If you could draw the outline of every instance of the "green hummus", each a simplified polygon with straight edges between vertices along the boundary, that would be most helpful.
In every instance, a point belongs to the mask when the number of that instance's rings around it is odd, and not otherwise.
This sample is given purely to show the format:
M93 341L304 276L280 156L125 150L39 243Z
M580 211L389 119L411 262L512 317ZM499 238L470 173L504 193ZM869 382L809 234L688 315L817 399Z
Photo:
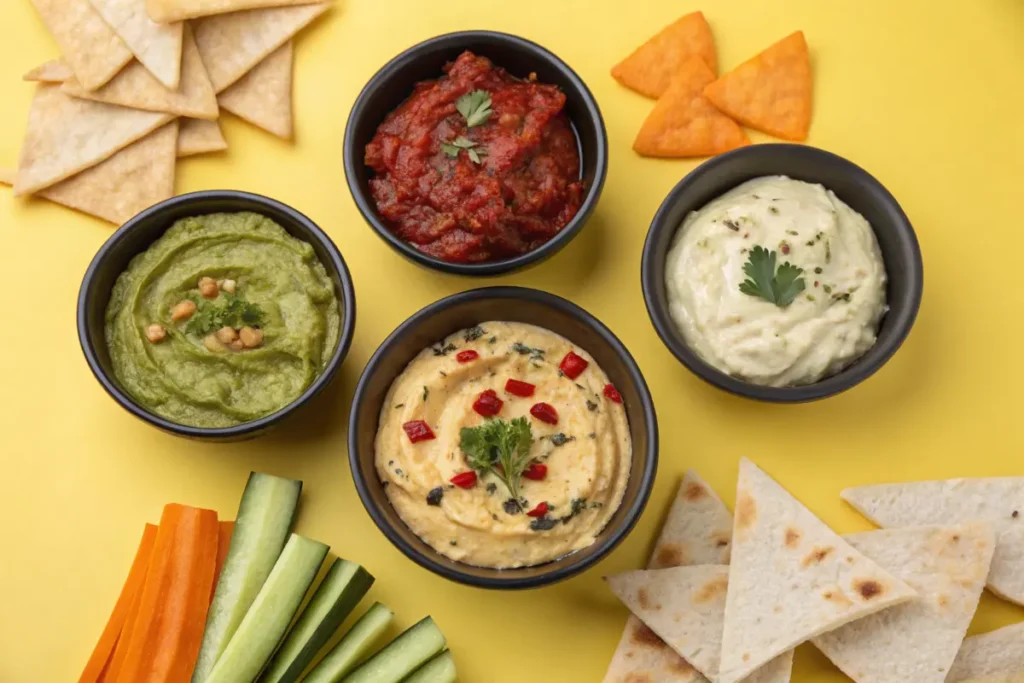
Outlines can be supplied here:
M199 216L178 221L146 251L136 256L114 286L106 315L106 339L117 379L139 404L172 422L199 427L227 427L258 419L291 404L321 374L338 341L341 313L333 282L310 245L291 236L272 220L253 212ZM211 351L211 330L197 329L204 321L225 324L211 312L223 311L240 302L259 313L258 318L246 318L261 337L257 347L233 350L225 346ZM172 319L172 309L182 304L199 312L184 319ZM211 278L220 283L213 294L201 294L196 283ZM152 327L162 327L159 342L146 335Z

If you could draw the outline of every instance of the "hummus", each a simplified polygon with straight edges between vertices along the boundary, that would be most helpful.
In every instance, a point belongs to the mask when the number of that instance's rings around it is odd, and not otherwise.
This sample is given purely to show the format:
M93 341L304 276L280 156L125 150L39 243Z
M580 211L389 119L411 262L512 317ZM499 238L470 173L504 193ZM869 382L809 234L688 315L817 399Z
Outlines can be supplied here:
M106 339L116 377L124 389L143 407L175 423L200 427L225 427L245 423L277 411L294 401L320 375L338 342L341 314L333 283L309 244L294 238L270 219L252 212L198 216L178 221L146 251L135 257L113 287L106 315Z
M375 446L375 465L392 504L409 528L438 552L454 560L478 566L505 568L538 565L591 545L621 504L630 473L632 449L625 408L604 372L589 355L564 338L540 327L508 322L488 322L457 333L422 351L393 383L383 404ZM527 455L531 468L520 481L518 504L498 472L472 469L462 448L465 431L517 418L528 420L533 439ZM483 395L491 395L487 418L476 410ZM429 436L414 439L410 426L418 425Z
M751 179L688 216L675 237L666 260L666 283L671 316L690 347L710 365L737 378L756 384L777 387L814 383L849 366L874 345L880 321L886 310L886 272L875 234L867 220L823 187L779 176ZM740 291L748 276L743 269L757 246L775 253L778 268L787 262L802 269L803 288L786 306Z

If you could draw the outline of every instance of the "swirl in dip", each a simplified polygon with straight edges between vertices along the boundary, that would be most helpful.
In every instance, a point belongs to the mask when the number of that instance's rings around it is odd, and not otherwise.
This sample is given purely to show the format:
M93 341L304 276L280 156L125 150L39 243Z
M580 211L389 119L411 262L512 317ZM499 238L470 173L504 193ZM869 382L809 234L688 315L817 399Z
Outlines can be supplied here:
M375 443L375 467L393 506L410 529L438 552L454 560L483 567L507 568L538 565L592 545L622 502L631 467L632 444L622 399L592 357L563 337L539 327L511 322L489 322L455 333L417 355L393 383L384 402ZM516 417L527 420L533 441L525 457L531 465L519 483L519 505L497 473L473 468L462 445L464 430L517 422Z
M845 369L874 345L880 321L886 310L886 270L874 232L867 220L822 186L779 176L755 178L724 194L686 218L674 239L666 260L666 283L671 316L689 346L708 364L739 379L760 385L778 387L811 384ZM789 304L783 306L741 291L740 286L748 277L743 268L757 245L776 254L778 267L787 262L802 269L804 287Z

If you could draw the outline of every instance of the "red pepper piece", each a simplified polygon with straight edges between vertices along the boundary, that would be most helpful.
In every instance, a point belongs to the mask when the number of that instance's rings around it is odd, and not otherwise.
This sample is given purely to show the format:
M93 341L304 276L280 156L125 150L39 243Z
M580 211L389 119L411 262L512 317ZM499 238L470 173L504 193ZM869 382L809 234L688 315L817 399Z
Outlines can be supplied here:
M531 510L526 513L529 517L537 518L544 517L548 512L548 506L546 502L540 502L535 508Z
M531 465L524 471L523 476L531 480L538 481L542 480L546 477L548 469L546 465L537 462L529 464Z
M468 363L479 358L479 353L474 350L467 350L459 352L456 356L456 360L460 363Z
M403 423L403 429L413 444L421 441L432 440L436 438L434 433L428 424L420 420Z
M563 374L571 379L575 379L586 370L589 364L585 359L571 351L562 359L559 368Z
M605 397L614 402L621 404L623 401L622 397L620 393L614 386L615 385L608 383L604 388L603 392Z
M466 489L472 488L477 481L477 475L475 471L469 470L455 475L450 480L451 483L461 488Z
M529 383L513 379L508 379L505 386L505 391L513 395L520 397L529 397L534 394L536 387L534 384Z
M491 417L497 415L501 410L503 406L503 401L498 397L496 392L492 389L488 389L479 395L473 405L473 409L479 414L485 417Z
M554 425L558 423L558 414L555 408L548 403L540 402L531 407L530 412L535 418L543 422Z

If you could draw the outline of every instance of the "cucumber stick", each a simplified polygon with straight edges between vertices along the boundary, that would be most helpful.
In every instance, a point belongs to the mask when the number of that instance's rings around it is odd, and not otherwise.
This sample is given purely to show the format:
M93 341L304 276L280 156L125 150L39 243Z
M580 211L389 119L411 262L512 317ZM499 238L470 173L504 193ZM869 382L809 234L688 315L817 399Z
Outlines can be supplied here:
M371 653L376 642L383 634L394 616L393 611L377 601L366 612L305 678L303 683L337 683L367 656Z
M359 565L339 558L333 564L306 607L260 678L260 683L294 683L319 651L340 626L373 584L375 578Z
M216 587L208 615L201 646L191 683L204 683L243 619L273 568L288 538L303 482L252 472L241 500L227 558Z
M343 679L344 683L398 683L428 660L445 648L446 639L431 617L427 617L411 627L352 673Z
M269 576L208 677L205 683L250 683L256 679L284 637L308 590L312 584L328 551L327 545L292 533Z
M457 676L454 660L449 650L446 650L429 661L402 682L405 683L455 683Z

